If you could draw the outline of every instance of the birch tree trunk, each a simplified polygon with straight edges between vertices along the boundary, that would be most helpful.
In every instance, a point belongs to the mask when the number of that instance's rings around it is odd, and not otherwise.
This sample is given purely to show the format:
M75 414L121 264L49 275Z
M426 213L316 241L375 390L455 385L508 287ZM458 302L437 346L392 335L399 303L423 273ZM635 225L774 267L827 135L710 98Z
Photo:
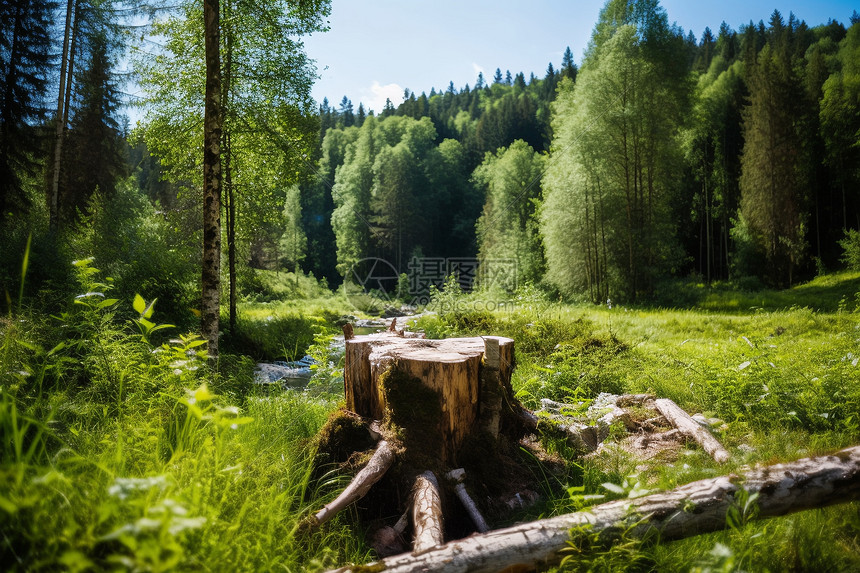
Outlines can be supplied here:
M695 441L720 464L729 460L730 454L713 435L699 424L673 401L669 399L656 399L655 404L656 409L676 428L687 437Z
M203 243L201 329L203 337L207 340L210 360L217 361L220 305L220 277L221 231L220 220L222 175L220 151L223 120L221 101L220 40L219 0L204 0L204 21L206 78L204 118L204 146L203 169L204 180L203 199Z

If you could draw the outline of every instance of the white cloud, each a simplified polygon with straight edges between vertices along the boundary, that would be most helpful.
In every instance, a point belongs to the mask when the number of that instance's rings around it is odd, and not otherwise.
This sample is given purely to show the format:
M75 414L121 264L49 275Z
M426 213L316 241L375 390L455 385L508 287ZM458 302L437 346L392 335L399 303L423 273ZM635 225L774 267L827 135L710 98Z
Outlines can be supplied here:
M483 73L486 79L486 72L484 68L478 64L473 62L472 67L476 77L479 73Z
M361 101L367 111L372 110L378 115L384 108L386 99L390 99L392 104L396 107L403 101L404 88L395 83L380 85L379 81L374 81L371 88L362 90ZM357 109L357 103L354 107Z

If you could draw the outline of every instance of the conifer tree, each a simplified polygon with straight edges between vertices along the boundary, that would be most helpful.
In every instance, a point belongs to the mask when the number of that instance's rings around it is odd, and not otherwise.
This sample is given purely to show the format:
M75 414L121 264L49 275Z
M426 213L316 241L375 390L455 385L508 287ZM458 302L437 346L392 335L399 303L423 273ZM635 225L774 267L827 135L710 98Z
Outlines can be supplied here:
M759 53L754 65L747 75L750 92L749 104L744 113L744 143L740 184L741 188L741 214L752 232L755 243L763 251L769 264L767 276L774 284L787 285L792 283L794 270L801 261L805 246L804 228L806 221L800 158L803 144L795 124L802 114L797 105L803 100L798 90L799 85L791 64L787 34L776 11L771 26L772 40Z
M561 67L561 75L575 82L577 72L578 70L574 60L572 52L569 45L564 52Z
M33 126L44 117L48 102L44 99L48 72L53 59L50 31L55 2L24 0L9 0L0 3L0 221L7 213L25 211L31 204L24 187L24 179L34 173L37 166L35 158L39 155L41 139Z
M119 89L111 73L113 65L109 56L107 39L102 33L89 39L89 52L86 66L77 79L79 100L74 107L74 115L69 129L67 151L65 155L60 199L61 215L67 219L73 218L78 210L84 210L96 188L108 199L113 195L118 179L125 174L125 163L124 146L117 117L120 100Z

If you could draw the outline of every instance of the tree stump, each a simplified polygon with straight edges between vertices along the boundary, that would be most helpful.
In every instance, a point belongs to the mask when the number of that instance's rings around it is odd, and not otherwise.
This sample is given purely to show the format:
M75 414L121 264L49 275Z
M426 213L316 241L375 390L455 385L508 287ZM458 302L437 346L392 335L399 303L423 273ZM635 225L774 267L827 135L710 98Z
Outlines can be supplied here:
M488 529L487 523L474 499L488 501L494 495L492 509L510 508L498 497L520 493L516 488L531 480L531 473L514 459L520 452L518 441L526 431L534 431L534 416L529 416L513 395L511 377L514 366L514 340L495 336L428 340L397 330L356 337L346 328L344 378L346 408L334 414L318 436L318 468L333 462L353 468L366 462L372 442L381 439L374 452L343 493L308 519L307 526L318 527L346 506L367 495L364 506L383 522L404 512L410 516L414 551L423 551L441 544L445 538ZM397 539L405 528L385 526L383 538ZM476 498L469 495L468 488L479 494Z
M377 334L358 336L346 341L344 380L347 409L365 418L393 422L404 431L404 448L419 447L434 455L441 467L458 467L457 458L466 437L474 432L480 417L483 426L497 437L501 403L505 397L512 399L510 380L513 369L514 343L512 339L494 336L435 340L405 337L399 333L384 332ZM486 347L491 347L491 361L484 360Z

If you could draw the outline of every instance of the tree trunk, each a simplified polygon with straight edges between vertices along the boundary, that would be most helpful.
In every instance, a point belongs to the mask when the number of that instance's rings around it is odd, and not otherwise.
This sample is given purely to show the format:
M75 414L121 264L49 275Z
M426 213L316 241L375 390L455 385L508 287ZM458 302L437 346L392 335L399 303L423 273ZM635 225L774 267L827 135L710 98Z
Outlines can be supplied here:
M237 318L237 292L235 219L236 215L235 202L235 190L232 177L233 159L232 139L229 123L228 128L224 130L224 147L222 151L224 156L224 185L227 196L226 207L229 289L228 309L230 332L235 334ZM233 86L232 82L233 76L232 72L234 33L232 27L228 26L226 30L224 61L222 81L222 116L231 113L232 108ZM232 22L232 3L228 1L225 4L225 17L227 22Z
M679 407L675 402L669 399L657 399L654 406L667 420L687 437L694 440L718 462L723 463L729 459L730 455L715 437Z
M204 116L203 199L203 242L201 331L208 344L209 359L217 362L220 313L220 272L221 238L220 213L221 203L221 140L223 119L221 105L220 35L219 11L219 0L204 0L204 15L206 79Z
M664 542L719 530L726 528L728 510L739 505L735 497L741 488L750 494L757 494L757 511L747 518L775 517L803 510L860 500L860 445L829 456L802 459L791 463L776 465L738 475L731 475L694 482L669 491L633 499L623 499L591 507L583 511L510 527L452 542L418 555L404 554L388 558L369 566L346 567L339 571L375 570L396 573L419 571L489 573L504 570L527 570L535 566L556 563L572 536L599 534L599 542L607 543L620 533L638 536L656 532Z
M229 324L231 333L235 333L237 318L237 292L236 259L235 220L236 213L235 206L235 191L232 179L232 157L231 138L229 132L225 138L226 145L225 154L225 188L227 196L226 207L227 229L228 263L229 285Z
M66 102L66 81L71 72L68 65L69 57L69 48L73 14L76 0L68 0L66 13L63 45L60 66L60 79L56 118L56 127L54 151L54 163L50 196L49 223L51 230L55 232L59 227L59 184L65 126L65 119L67 115L64 109Z

